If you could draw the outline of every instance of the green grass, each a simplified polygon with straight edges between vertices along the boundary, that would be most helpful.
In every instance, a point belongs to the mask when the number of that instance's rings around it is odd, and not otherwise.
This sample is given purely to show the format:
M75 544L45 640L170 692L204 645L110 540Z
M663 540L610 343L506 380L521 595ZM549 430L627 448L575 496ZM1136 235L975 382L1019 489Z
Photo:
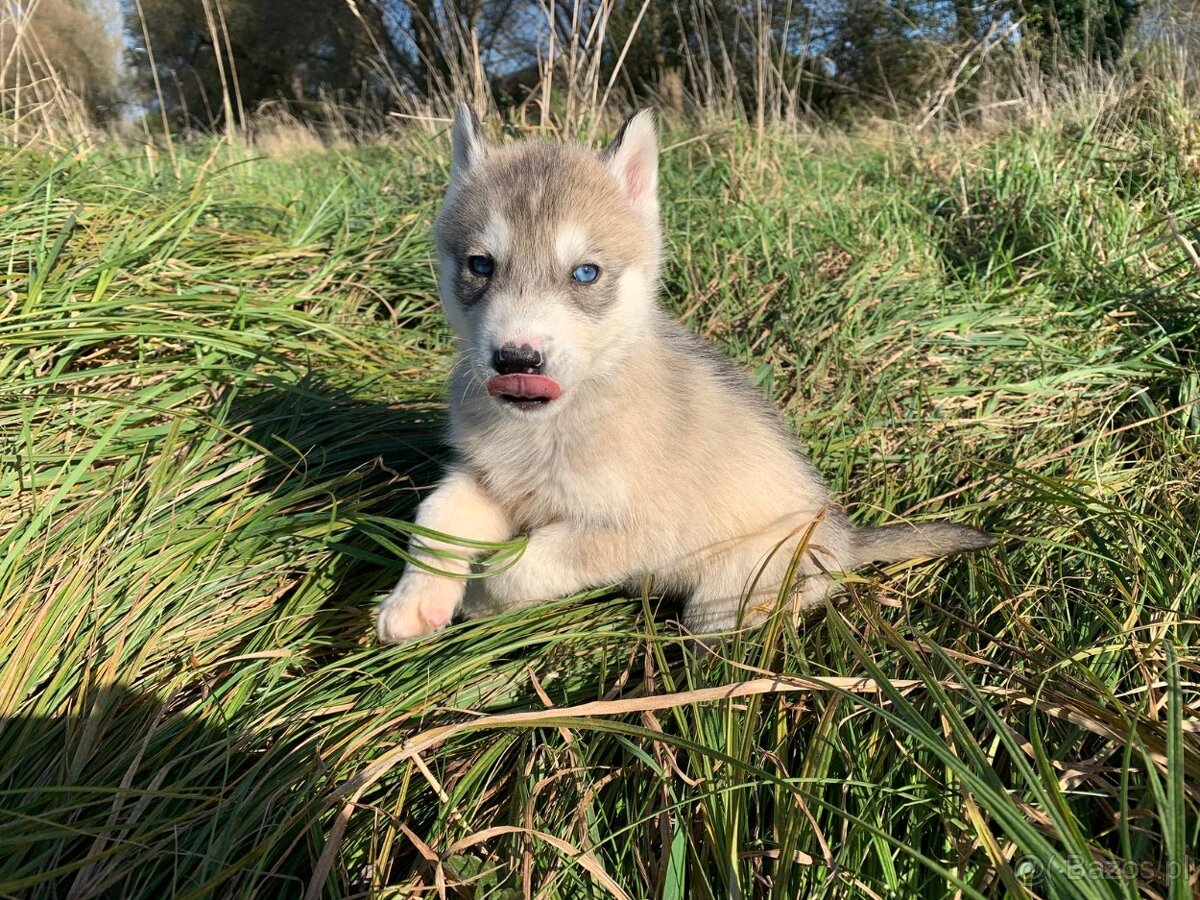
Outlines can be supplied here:
M665 300L738 359L776 403L859 522L950 515L1003 533L1002 546L976 557L861 572L845 601L794 626L780 619L708 656L687 643L657 598L598 595L466 624L411 646L379 648L370 634L371 600L397 578L409 517L444 461L442 388L452 347L436 306L428 230L445 177L445 146L410 137L386 146L278 160L194 153L177 177L139 150L114 147L69 156L0 149L0 896L363 896L373 891L471 897L1006 897L1188 897L1197 888L1200 626L1200 266L1193 259L1200 200L1192 114L1168 103L1059 127L915 138L902 132L757 140L743 132L668 135L662 182L670 246Z

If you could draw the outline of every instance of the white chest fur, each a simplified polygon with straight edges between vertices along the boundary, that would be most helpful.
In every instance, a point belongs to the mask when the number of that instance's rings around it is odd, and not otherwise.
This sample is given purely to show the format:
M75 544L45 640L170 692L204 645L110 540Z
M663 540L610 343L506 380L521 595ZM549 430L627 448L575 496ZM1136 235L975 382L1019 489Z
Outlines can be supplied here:
M560 521L574 522L584 526L605 527L628 522L634 514L633 480L618 448L612 448L613 437L584 427L565 416L542 419L501 412L500 416L464 417L455 430L455 442L464 459L479 476L491 496L500 503L522 530Z

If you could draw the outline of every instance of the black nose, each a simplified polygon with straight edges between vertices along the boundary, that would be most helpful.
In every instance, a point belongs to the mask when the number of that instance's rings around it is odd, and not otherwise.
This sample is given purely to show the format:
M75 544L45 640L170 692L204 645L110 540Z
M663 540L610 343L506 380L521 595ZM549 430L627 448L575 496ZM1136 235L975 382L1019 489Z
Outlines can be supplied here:
M533 374L539 373L544 364L543 354L526 343L519 347L510 343L494 351L492 362L493 367L499 374L504 375L516 373Z

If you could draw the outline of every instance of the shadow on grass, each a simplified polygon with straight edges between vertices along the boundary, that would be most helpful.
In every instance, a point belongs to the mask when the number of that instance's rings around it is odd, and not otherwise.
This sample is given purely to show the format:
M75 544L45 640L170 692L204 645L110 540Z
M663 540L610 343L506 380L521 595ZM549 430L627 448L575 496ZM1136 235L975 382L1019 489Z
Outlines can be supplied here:
M179 708L199 698L178 696L167 701L116 684L93 689L63 704L63 713L51 716L19 715L0 718L0 896L30 898L144 896L175 896L204 886L223 870L243 860L271 832L276 846L293 846L293 851L253 878L270 893L298 893L303 889L296 876L276 873L304 871L303 833L310 823L288 814L287 805L266 803L260 795L281 789L278 754L250 754L233 728L219 719L217 704L202 705L203 714L181 713ZM294 788L303 781L311 764L293 761L286 775Z
M402 525L413 518L418 501L436 484L449 451L443 439L448 424L443 401L422 395L394 402L368 399L310 372L296 382L279 382L241 390L221 416L227 426L266 454L267 466L255 479L256 490L267 495L267 507L281 517L282 538L298 538L334 552L324 555L322 579L329 585L317 614L316 629L326 637L359 639L369 624L374 599L398 577L403 562L395 551L379 541L380 536L402 547L407 541ZM280 597L279 609L286 608L290 593Z

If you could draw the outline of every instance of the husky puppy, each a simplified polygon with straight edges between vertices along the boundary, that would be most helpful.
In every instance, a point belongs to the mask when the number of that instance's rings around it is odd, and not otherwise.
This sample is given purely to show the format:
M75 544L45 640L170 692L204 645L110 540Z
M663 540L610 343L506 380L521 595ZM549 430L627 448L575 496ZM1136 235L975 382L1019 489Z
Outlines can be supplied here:
M440 297L460 347L450 386L451 442L457 453L444 479L419 507L416 521L423 529L476 542L500 542L526 533L529 543L516 563L485 578L466 579L479 552L421 535L410 541L414 560L376 614L379 639L396 643L444 628L461 608L468 615L520 607L609 584L640 586L647 575L657 590L685 595L684 622L695 633L727 630L761 620L782 597L796 609L816 603L832 588L832 575L869 563L938 556L991 546L989 534L946 522L855 528L834 504L829 490L768 404L729 361L671 317L655 300L662 250L657 194L657 133L651 112L644 109L625 122L611 147L598 156L576 146L532 141L497 147L486 144L476 115L462 104L454 121L450 186L436 226Z

